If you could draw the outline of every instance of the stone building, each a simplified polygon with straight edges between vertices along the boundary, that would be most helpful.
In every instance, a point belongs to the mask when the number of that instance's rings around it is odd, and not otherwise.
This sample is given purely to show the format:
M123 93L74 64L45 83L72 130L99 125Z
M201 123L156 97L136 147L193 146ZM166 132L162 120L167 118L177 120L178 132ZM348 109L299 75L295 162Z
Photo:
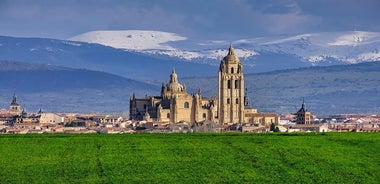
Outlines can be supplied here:
M39 123L42 124L56 124L63 123L64 121L64 117L61 116L57 114L53 113L44 113L41 111L40 110L39 117Z
M223 125L229 125L239 123L247 122L266 125L273 123L277 124L279 118L277 114L258 113L257 109L247 108L248 100L245 95L244 80L243 66L240 60L234 53L234 48L230 45L227 55L221 60L218 75L218 98L207 98L201 95L200 89L196 94L188 94L185 86L179 83L177 75L173 69L169 82L165 85L162 85L161 96L146 96L142 98L136 98L134 94L130 97L130 120L140 120L177 123L180 122L186 122L192 124L198 122L206 122L204 121L219 123Z
M274 113L264 113L246 112L245 115L245 122L247 123L251 123L263 126L268 127L273 123L273 124L278 125L280 121L280 116Z
M215 98L204 98L199 90L196 94L188 94L185 86L179 83L177 74L173 68L172 74L171 72L169 83L162 85L161 94L160 96L146 96L142 98L135 98L134 93L130 99L130 119L136 120L140 120L164 122L173 122L171 123L183 122L192 123L207 120L214 121L217 114L217 109L216 107L217 103Z

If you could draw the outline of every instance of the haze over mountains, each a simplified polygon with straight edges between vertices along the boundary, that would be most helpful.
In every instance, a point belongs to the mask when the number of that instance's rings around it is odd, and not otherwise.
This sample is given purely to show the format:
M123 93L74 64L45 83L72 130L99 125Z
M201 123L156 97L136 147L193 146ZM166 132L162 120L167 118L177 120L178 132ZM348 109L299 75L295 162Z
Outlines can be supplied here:
M153 91L160 90L157 86L107 73L82 69L77 69L47 65L8 61L4 61L0 60L0 108L7 108L14 92L19 98L19 103L28 110L36 112L40 108L47 111L60 112L119 112L119 113L127 111L130 96L133 92L137 95L141 96Z
M206 96L215 95L217 82L212 79L216 76L220 59L226 55L228 46L232 42L237 55L243 60L247 88L252 88L250 96L254 106L265 111L278 112L293 112L303 96L309 100L310 109L317 113L370 112L379 111L380 101L378 97L380 78L380 33L351 31L347 32L314 33L282 37L272 37L234 40L194 40L177 34L164 32L131 30L127 31L99 31L82 34L66 40L39 38L20 38L0 36L0 82L1 90L0 107L7 107L14 90L29 109L36 110L41 107L49 111L104 112L124 112L128 109L129 95L134 91L139 97L146 94L158 96L161 83L166 83L173 67L186 85L190 93L200 88ZM343 64L348 66L307 69L288 70L303 67L335 65ZM250 73L269 72L269 73L250 75ZM270 71L288 69L279 73ZM347 65L347 64L364 63L359 65Z

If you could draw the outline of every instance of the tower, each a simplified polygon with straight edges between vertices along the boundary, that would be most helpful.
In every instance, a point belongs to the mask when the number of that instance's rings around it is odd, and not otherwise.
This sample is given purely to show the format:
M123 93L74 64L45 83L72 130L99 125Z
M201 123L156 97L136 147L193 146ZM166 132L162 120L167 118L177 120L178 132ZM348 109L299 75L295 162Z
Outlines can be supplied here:
M311 124L310 118L311 120L311 114L305 107L304 99L301 107L297 112L298 113L292 114L296 116L294 122L297 124Z
M231 43L228 53L222 60L220 64L220 68L218 74L218 97L218 116L220 124L229 123L236 123L243 122L244 120L244 77L242 68L242 64L238 57L235 55L234 50Z
M16 95L14 93L12 101L9 108L10 113L15 116L21 115L22 111L22 109L20 105L18 104Z

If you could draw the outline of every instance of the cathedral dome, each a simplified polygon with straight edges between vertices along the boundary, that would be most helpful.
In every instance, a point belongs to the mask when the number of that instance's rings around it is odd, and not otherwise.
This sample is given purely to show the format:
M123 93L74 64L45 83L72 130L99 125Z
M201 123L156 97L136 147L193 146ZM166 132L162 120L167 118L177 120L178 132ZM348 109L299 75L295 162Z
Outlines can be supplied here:
M168 89L173 92L180 92L184 91L184 89L183 85L180 84L176 82L177 83L169 83L168 85Z
M177 74L176 74L174 69L173 68L172 74L170 76L170 81L168 85L167 83L167 87L169 91L176 92L183 92L185 91L184 86L179 83L178 84L178 79Z
M223 60L224 61L228 63L236 63L240 61L238 57L236 56L234 52L234 48L232 47L232 43L229 48L229 52L228 52L227 56L224 57Z

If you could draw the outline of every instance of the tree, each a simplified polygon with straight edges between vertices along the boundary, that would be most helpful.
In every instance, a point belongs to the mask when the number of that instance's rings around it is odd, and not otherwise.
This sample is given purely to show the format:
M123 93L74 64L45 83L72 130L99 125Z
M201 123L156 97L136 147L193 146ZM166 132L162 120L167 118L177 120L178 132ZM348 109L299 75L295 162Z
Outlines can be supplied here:
M270 127L270 131L274 132L276 127L275 128L275 124L273 123L271 123Z
M279 128L277 126L276 127L274 123L271 123L270 127L270 131L275 132L280 132Z

